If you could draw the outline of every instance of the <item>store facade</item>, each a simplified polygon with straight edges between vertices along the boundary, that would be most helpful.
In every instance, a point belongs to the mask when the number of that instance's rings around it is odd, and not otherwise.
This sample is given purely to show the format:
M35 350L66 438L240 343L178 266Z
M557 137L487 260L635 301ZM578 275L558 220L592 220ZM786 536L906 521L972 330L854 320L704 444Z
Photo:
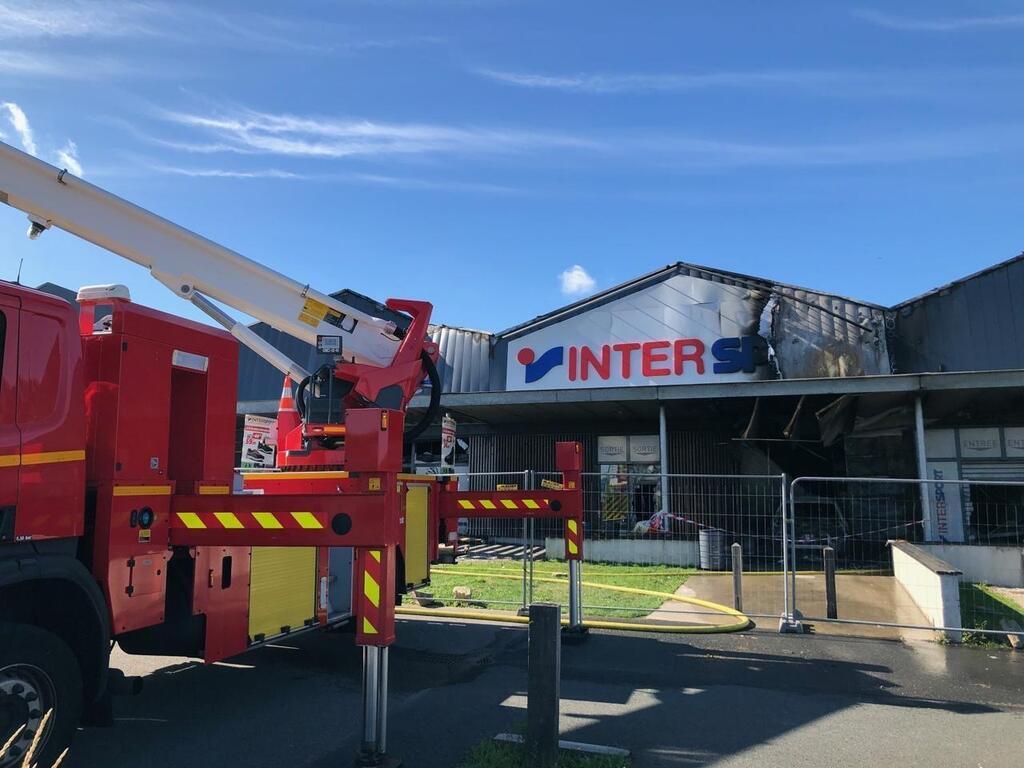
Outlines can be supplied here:
M693 264L675 264L496 334L437 325L430 331L441 348L442 406L458 422L456 464L472 474L554 469L554 443L568 438L583 443L586 471L601 480L600 499L616 494L618 509L601 509L601 525L626 531L665 506L671 492L666 475L779 475L913 477L941 475L946 481L991 476L1024 480L1024 341L1014 331L1024 332L1024 311L1012 296L1024 296L1024 261L1019 257L892 308ZM240 413L273 414L280 389L280 375L243 349L240 382ZM408 452L409 469L427 472L439 462L440 428L426 432ZM947 493L945 538L971 538L970 503L950 501ZM411 419L424 411L428 397L420 394L411 403ZM256 326L256 331L277 344L274 330Z

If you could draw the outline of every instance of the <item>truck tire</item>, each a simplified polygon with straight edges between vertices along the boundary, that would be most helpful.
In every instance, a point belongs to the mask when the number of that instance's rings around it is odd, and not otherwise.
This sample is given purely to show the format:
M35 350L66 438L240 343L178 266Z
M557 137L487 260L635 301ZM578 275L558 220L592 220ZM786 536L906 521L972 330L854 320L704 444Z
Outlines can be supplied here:
M69 746L77 728L82 710L82 677L78 663L69 647L56 635L34 626L0 621L0 749L21 724L27 724L25 731L0 758L0 768L20 765L46 711L53 710L33 759L33 764L50 767L63 750Z

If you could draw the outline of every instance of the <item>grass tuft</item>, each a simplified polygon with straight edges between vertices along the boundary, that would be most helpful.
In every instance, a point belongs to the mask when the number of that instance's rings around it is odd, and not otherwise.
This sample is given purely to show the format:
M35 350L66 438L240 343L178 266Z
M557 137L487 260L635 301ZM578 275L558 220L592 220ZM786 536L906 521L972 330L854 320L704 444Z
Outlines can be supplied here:
M486 740L477 745L472 751L466 761L460 764L459 768L523 768L534 765L528 761L523 746ZM593 755L571 752L563 752L558 761L552 768L630 768L631 763L628 758Z
M1007 646L1009 642L1004 634L991 634L969 630L1002 630L1001 624L1003 619L1015 621L1024 628L1024 611L1017 605L991 589L987 585L979 583L960 582L961 623L964 628L961 642L965 645L992 648Z
M514 611L522 599L522 561L508 560L463 560L454 566L432 567L430 593L450 606L483 608ZM663 566L623 565L583 563L582 574L585 582L643 589L666 593L674 593L696 570ZM613 592L584 585L583 596L585 615L592 617L632 618L644 616L661 606L664 601L660 596ZM535 581L533 585L533 602L550 602L568 605L568 565L560 561L539 561L534 563L534 577L558 579L559 583ZM452 589L457 586L469 587L472 591L471 601L452 603ZM514 576L518 578L495 578L491 575ZM623 610L612 610L603 606L612 606Z

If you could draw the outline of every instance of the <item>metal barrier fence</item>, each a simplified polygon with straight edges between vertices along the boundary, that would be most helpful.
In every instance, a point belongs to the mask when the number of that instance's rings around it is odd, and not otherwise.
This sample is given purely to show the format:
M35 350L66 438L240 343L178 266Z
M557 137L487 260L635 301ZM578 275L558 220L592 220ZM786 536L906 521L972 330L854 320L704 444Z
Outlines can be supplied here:
M926 630L944 630L955 641L963 631L982 637L1013 635L1015 622L1024 623L1024 564L1024 482L803 477L790 481L783 475L722 475L627 473L608 470L581 474L585 518L583 580L591 582L653 577L711 602L733 605L739 596L745 613L755 618L782 618L781 629L797 629L801 621ZM461 559L521 561L518 590L499 599L481 599L494 607L523 608L535 599L556 599L569 585L551 587L551 577L562 577L549 562L563 558L562 530L556 520L494 520L470 520ZM562 480L559 473L525 472L462 474L459 485L476 490L553 487ZM610 592L583 587L583 615L640 615L636 606ZM652 610L658 615L695 613L689 605L669 604ZM735 543L741 557L736 574L731 573ZM479 582L486 593L494 584ZM972 561L969 567L948 560Z
M984 636L1020 634L1024 619L1024 570L1021 560L1024 537L1024 482L929 480L874 478L804 477L792 481L788 517L794 573L791 579L789 621L832 622L927 630L942 629L951 640L961 640L961 634Z
M655 583L669 584L673 590L683 581L691 582L694 596L733 606L732 552L734 543L742 547L742 572L751 574L743 583L745 609L748 615L777 618L786 611L782 576L787 564L783 523L787 483L783 475L732 475L635 473L606 471L581 474L584 508L584 570L600 581L608 578L610 566L621 567L613 573L617 581L655 577ZM465 528L466 543L459 557L472 560L521 559L523 575L519 604L525 608L537 593L534 586L552 574L537 572L536 560L561 560L564 546L559 522L541 519L529 521L471 520ZM562 474L554 472L460 474L459 483L473 490L498 490L501 485L525 488L558 487ZM636 607L619 605L614 593L586 588L583 598L583 610L613 616L617 613L637 614ZM678 602L663 607L669 613L699 613ZM630 566L648 566L643 571Z

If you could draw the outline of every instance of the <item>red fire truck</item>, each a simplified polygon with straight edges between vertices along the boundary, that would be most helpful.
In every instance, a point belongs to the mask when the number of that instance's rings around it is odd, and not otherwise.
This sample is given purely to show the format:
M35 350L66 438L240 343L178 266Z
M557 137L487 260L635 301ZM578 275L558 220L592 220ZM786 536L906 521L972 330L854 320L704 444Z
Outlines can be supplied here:
M37 761L47 765L69 742L80 721L98 725L110 720L110 696L135 686L107 665L113 640L126 652L200 656L210 663L237 654L276 636L351 618L364 651L363 741L359 765L384 763L388 647L395 639L394 605L406 589L426 582L443 530L456 531L458 517L552 517L564 520L567 555L577 585L582 531L578 443L558 444L557 465L563 472L563 490L468 492L440 479L402 473L406 405L427 378L431 381L431 410L410 432L424 429L436 415L440 392L435 365L438 353L427 334L431 305L406 299L352 306L301 284L0 142L0 201L28 213L31 239L55 226L148 268L154 277L223 326L223 331L135 304L124 286L88 286L78 293L78 306L14 283L0 282L0 745L21 728L0 767L16 764L50 712ZM241 489L233 488L238 342L246 344L295 382L297 414L282 410L277 471L248 474ZM317 347L324 363L308 372L227 314L224 304Z

